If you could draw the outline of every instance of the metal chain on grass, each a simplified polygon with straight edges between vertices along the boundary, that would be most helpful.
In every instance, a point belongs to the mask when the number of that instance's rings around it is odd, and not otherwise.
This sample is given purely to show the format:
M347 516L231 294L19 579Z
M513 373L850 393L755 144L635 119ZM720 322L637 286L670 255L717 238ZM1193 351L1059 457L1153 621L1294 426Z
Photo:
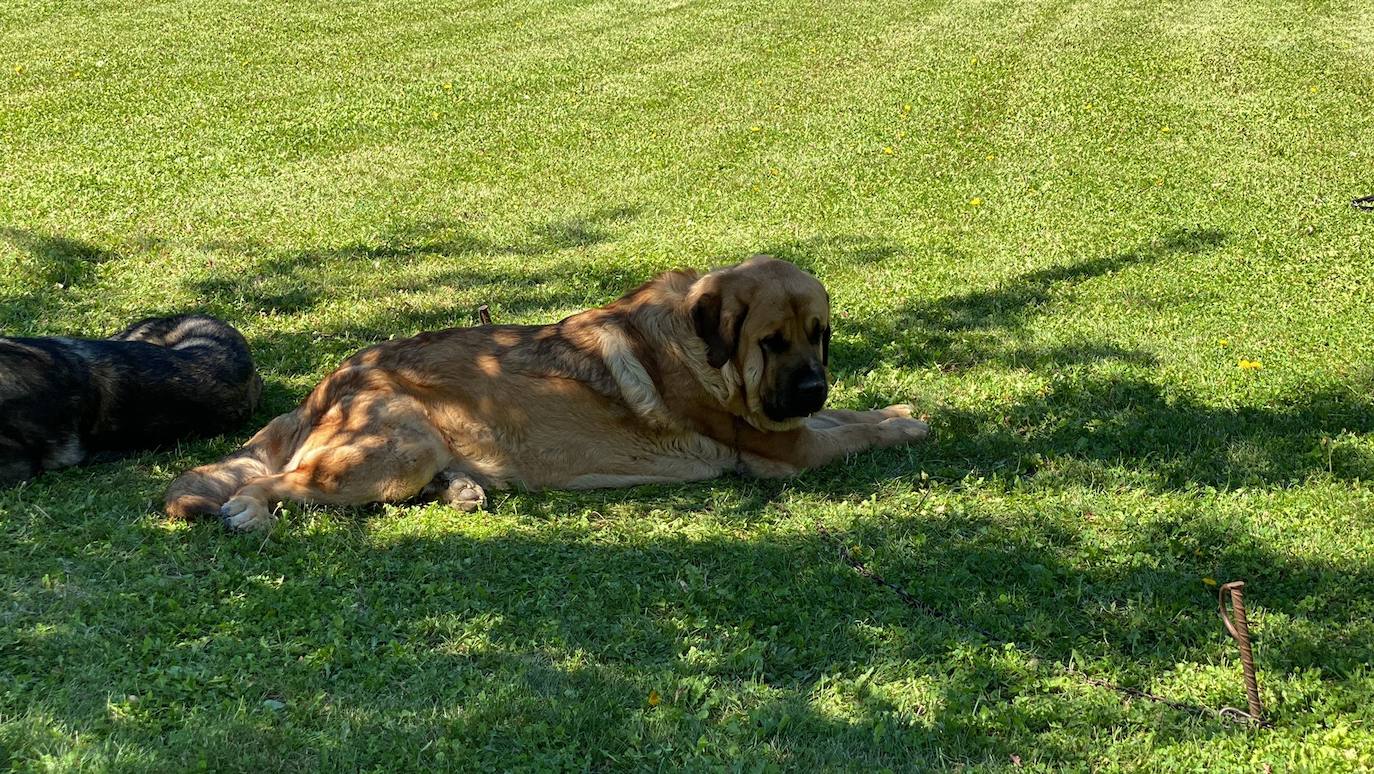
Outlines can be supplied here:
M847 546L825 527L817 524L816 528L822 537L834 545L841 560L860 575L893 592L903 603L924 615L973 632L998 645L1009 645L1040 661L1047 661L1028 649L975 625L937 609L918 599L904 588L887 580L866 566L863 561L854 556ZM1056 665L1061 673L1093 686L1104 688L1125 696L1146 700L1194 715L1216 717L1239 723L1253 723L1263 726L1270 725L1259 717L1232 707L1225 707L1219 710L1199 705L1172 700L1143 690L1128 687L1088 675L1069 666Z

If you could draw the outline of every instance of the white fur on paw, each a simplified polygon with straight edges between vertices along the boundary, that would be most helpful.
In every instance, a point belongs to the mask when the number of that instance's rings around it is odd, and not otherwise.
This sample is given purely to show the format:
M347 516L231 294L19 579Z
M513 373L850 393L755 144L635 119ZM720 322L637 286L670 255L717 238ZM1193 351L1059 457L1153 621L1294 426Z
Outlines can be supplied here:
M221 521L225 527L231 530L243 532L249 532L270 527L275 520L271 511L262 503L254 498L244 497L234 497L224 504L220 510Z
M928 424L920 420L901 417L894 417L882 421L878 426L895 429L902 433L907 441L914 441L923 440L929 436L930 429Z

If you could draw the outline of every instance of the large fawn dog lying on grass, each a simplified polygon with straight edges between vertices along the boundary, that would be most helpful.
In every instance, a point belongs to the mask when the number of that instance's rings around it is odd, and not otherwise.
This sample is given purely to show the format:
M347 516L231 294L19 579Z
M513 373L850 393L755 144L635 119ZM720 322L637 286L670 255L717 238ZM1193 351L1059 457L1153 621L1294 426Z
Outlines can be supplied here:
M930 432L905 404L874 411L826 411L830 321L828 295L818 280L788 262L758 255L741 264L701 275L688 271L666 272L605 307L584 312L548 326L491 326L451 329L378 344L353 355L314 389L299 408L272 421L234 455L183 474L166 493L168 515L217 514L231 529L254 530L271 525L275 503L285 500L344 505L434 496L469 510L483 503L485 488L594 488L707 479L731 470L759 476L785 476L870 448L912 443Z

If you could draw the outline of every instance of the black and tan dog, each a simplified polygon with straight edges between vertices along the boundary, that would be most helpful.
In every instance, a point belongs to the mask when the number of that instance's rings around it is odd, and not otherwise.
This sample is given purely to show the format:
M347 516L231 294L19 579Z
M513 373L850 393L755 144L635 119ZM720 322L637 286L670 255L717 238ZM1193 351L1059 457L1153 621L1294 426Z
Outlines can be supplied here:
M104 340L65 338L0 338L0 487L16 483L44 472L115 454L159 447L183 438L216 434L235 428L249 418L258 401L262 386L243 336L230 325L208 316L189 315L143 320Z
M481 504L485 488L594 488L707 479L731 470L759 476L786 476L871 448L910 444L926 437L930 429L904 404L871 411L825 410L831 318L828 295L817 279L785 261L760 257L711 273L667 272L611 304L547 326L488 326L435 332L380 344L352 356L315 388L298 409L275 419L230 458L189 471L174 482L165 498L168 515L218 514L231 529L256 530L272 524L274 503L284 500L350 505L432 494L467 510Z

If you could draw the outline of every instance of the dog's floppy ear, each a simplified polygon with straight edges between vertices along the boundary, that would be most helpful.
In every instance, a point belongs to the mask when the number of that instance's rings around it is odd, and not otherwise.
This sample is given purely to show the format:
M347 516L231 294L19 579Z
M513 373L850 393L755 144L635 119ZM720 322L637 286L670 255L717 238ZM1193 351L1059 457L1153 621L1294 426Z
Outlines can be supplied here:
M711 368L722 368L738 352L739 338L748 308L731 290L721 274L707 276L699 281L700 288L693 293L694 299L691 304L691 315L696 334L705 342L707 349L707 361Z

